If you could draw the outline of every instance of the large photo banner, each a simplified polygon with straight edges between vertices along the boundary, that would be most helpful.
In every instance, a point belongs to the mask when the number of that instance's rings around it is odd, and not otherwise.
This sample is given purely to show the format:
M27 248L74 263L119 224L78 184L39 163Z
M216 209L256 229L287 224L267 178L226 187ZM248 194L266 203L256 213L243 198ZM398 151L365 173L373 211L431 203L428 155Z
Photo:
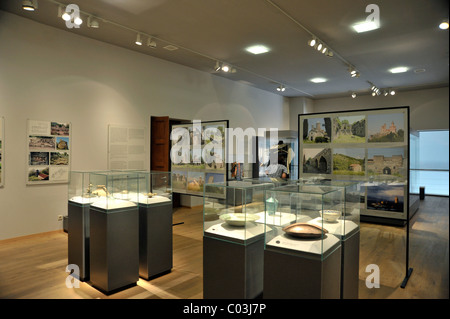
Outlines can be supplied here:
M172 126L171 139L171 162L172 182L173 192L186 194L203 196L205 184L214 183L224 183L227 179L226 150L226 130L228 127L228 121L210 121L206 122L194 121L194 123L175 125ZM225 196L225 194L209 194L219 197Z
M409 107L397 107L372 110L362 110L327 113L299 114L299 177L308 179L325 179L347 181L360 181L363 186L361 198L361 215L367 215L386 218L406 219L408 206L409 184L408 164L409 160Z
M26 173L27 180L26 181L28 185L59 183L67 183L69 180L69 176L71 160L71 123L51 121L27 120L27 153L28 155Z

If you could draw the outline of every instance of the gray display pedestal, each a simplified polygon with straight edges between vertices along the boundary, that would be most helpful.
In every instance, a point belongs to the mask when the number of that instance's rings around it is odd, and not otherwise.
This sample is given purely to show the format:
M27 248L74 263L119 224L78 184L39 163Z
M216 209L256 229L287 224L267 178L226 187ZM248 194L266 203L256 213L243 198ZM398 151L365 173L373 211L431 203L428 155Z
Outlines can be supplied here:
M139 278L139 214L137 206L128 208L109 210L98 208L91 205L90 210L90 282L92 286L107 294L135 285Z
M337 248L333 248L331 253L322 261L320 255L316 256L294 252L291 254L285 249L279 250L272 248L264 250L264 292L263 297L266 299L340 299L341 263L341 248L339 244Z
M172 216L172 201L166 203L150 204L139 204L139 276L147 280L169 272L171 271L173 264L173 236L172 225L173 221Z
M90 254L89 255L90 225L89 212L90 204L82 204L69 201L68 204L68 264L76 264L79 268L80 281L88 281L89 279L90 272L89 268L90 264L89 260Z
M341 275L341 299L358 299L359 291L359 258L360 234L359 230L342 240L341 241L341 247L342 251L341 262L342 262L341 267L342 274Z
M253 299L261 296L263 289L264 235L259 235L250 242L240 243L231 242L219 239L203 236L203 299Z

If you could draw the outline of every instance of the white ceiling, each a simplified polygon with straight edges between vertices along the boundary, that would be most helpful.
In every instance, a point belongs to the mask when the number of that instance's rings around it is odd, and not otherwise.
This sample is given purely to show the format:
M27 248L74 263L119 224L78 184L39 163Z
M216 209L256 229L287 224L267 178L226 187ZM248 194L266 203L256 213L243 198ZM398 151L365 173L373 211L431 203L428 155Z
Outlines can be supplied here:
M448 0L385 0L369 1L339 0L128 0L57 0L63 4L77 4L82 12L83 23L79 29L68 29L62 19L58 17L58 6L54 0L39 0L39 9L33 13L22 10L20 0L1 0L0 9L67 31L211 73L290 97L305 96L313 99L349 95L352 91L369 95L371 83L382 89L393 87L396 91L449 86L449 31L438 29L439 23L448 19ZM375 3L380 9L380 29L358 34L351 28L352 24L365 20L370 13L366 13L366 6ZM309 39L313 33L335 52L334 58L326 57L307 45ZM154 36L157 46L153 49L144 45L140 47L135 45L136 34L134 30ZM234 65L238 72L231 74L214 72L215 59ZM264 44L272 50L262 55L252 55L245 51L246 47L253 44ZM85 12L114 23L100 22L100 29L87 28ZM354 65L361 74L360 78L350 78L347 63ZM392 74L387 70L398 66L406 66L410 71L400 74ZM315 84L309 80L316 77L329 79L326 83ZM179 49L173 52L162 48L169 44L175 44ZM288 88L282 93L276 92L276 86L283 84ZM425 69L420 74L413 71L419 69Z

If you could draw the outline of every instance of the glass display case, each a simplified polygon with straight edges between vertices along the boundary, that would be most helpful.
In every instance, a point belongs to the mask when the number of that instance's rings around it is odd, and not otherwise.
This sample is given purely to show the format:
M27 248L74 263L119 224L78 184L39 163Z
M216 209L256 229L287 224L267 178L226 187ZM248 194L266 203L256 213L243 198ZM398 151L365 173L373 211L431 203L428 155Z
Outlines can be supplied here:
M108 172L94 172L90 173L89 195L92 208L93 207L108 210L121 209L136 206L138 190L138 179L137 172L106 171Z
M228 241L243 243L259 238L264 234L265 210L265 191L276 186L272 183L250 179L243 181L228 181L224 183L210 184L205 185L204 196L204 207L203 211L204 221L204 236L211 237ZM219 198L212 194L221 194L225 195L225 199Z
M139 279L139 210L136 202L138 190L138 176L136 172L124 172L109 171L90 173L90 183L92 187L90 193L91 203L89 207L90 233L90 284L94 287L107 294L135 285Z
M344 189L327 186L298 183L280 187L266 191L266 201L277 201L277 207L272 210L268 207L265 222L266 231L265 242L265 249L281 250L286 253L299 254L309 257L317 257L323 259L340 245L339 237L346 225L342 221L345 199Z
M358 181L343 181L324 179L303 179L298 183L301 185L311 185L331 187L341 189L343 193L343 209L337 220L334 220L334 216L330 215L325 217L324 221L331 230L333 234L343 239L350 236L359 230L360 226L360 219L361 201L364 201L363 183Z
M171 183L172 181L170 172L154 171L148 172L138 172L138 199L132 199L140 204L148 205L168 202L172 202L172 188Z
M68 186L68 196L69 202L80 204L90 204L92 200L91 197L91 192L93 191L93 187L90 181L90 176L91 172L87 171L71 171L69 175L70 176Z
M172 251L173 241L173 220L172 216L173 212L172 199L171 176L170 172L155 171L137 172L138 182L138 190L137 199L132 199L138 203L139 211L139 276L147 280L165 273L170 272L173 265L173 255Z
M210 184L205 185L204 194L203 273L203 298L208 299L252 299L260 297L263 291L264 240L265 191L274 187L274 183L267 183L259 181L229 181L224 183Z

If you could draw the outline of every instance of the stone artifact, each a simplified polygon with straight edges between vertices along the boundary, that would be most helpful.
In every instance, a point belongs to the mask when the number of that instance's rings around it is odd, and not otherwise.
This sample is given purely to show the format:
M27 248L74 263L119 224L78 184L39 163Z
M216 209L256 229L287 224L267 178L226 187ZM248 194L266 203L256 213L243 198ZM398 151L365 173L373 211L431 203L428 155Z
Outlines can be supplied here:
M221 214L219 218L224 221L229 225L234 226L240 226L240 227L244 226L246 222L253 222L259 219L259 216L252 214L235 213L231 213L229 214Z
M324 221L332 223L332 222L336 222L341 215L341 212L336 210L320 210L320 215Z
M329 232L325 229L321 227L315 225L304 223L294 223L283 228L282 230L288 235L300 238L310 239L321 238L323 234L327 233Z
M157 193L152 193L150 192L144 195L148 196L148 198L152 198L152 197L157 195Z
M92 195L100 197L108 197L110 194L105 185L97 185L97 189L92 192Z

